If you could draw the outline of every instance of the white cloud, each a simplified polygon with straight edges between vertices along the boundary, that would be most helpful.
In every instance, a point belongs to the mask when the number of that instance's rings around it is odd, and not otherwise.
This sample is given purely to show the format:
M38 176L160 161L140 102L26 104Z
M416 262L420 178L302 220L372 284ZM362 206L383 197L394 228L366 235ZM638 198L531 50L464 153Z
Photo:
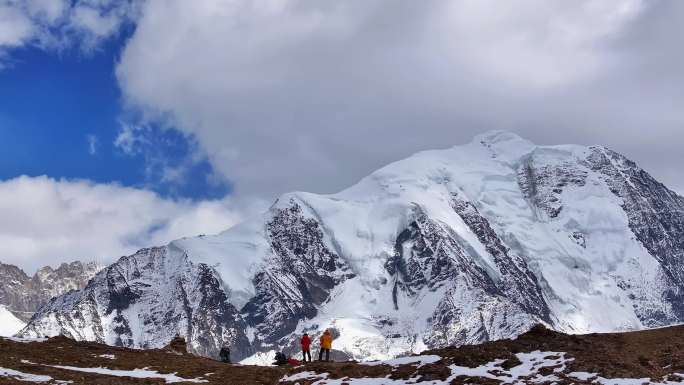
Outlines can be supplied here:
M33 26L30 19L18 9L0 2L0 48L3 46L12 47L22 45L33 33Z
M131 155L137 154L147 143L144 133L145 127L131 124L122 120L120 123L120 130L115 139L114 145L126 154Z
M449 2L447 10L438 17L445 20L437 25L443 26L443 37L456 43L444 42L456 50L455 54L465 60L473 71L491 74L500 79L523 87L561 85L579 81L595 73L610 59L600 45L618 34L643 8L642 0L608 1L592 0L569 3L561 1L530 1L502 2L495 0Z
M111 184L98 184L82 180L57 180L46 177L22 177L0 182L0 247L0 261L18 265L30 271L44 265L79 259L111 262L114 258L134 252L139 248L165 244L174 239L192 235L217 233L230 227L248 215L261 211L265 206L263 202L230 199L196 202L163 199L153 192Z
M680 129L672 103L681 93L677 87L644 82L643 77L654 69L638 67L644 57L632 34L645 17L657 20L663 15L650 13L656 4L676 8L676 4L630 0L600 1L527 0L512 2L489 0L432 0L401 2L386 0L315 1L311 0L221 1L194 2L171 0L144 4L134 33L123 53L116 73L128 104L146 115L170 119L181 131L194 136L218 172L232 181L239 192L269 195L295 189L327 193L343 188L386 163L423 149L443 147L463 142L486 129L514 129L540 143L578 142L608 144L656 168L659 157L640 158L643 125L655 126L659 139ZM679 50L673 46L649 56L665 62ZM683 33L679 32L655 37L663 45ZM667 72L672 82L682 78L682 69ZM655 86L645 97L643 83Z
M107 36L113 33L118 26L121 20L114 14L104 15L97 9L87 6L76 7L73 11L72 20L73 25L79 28L81 28L92 33L97 37Z
M88 153L91 155L96 155L98 151L99 144L99 140L96 135L90 134L86 136L86 138L88 145Z
M141 0L120 1L110 0L0 0L0 60L0 67L11 57L8 53L11 49L28 45L38 46L47 49L59 50L66 47L75 46L79 47L85 51L90 51L96 48L100 42L118 33L121 25L126 22L134 20Z
M23 1L14 1L15 4L19 4L23 3L29 15L32 17L50 24L54 23L61 18L69 7L69 3L64 0L25 0Z
M77 36L80 37L81 47L86 50L90 50L96 48L101 41L117 33L123 23L134 19L137 11L138 1L95 0L86 1L80 0L70 11L68 24L64 29Z

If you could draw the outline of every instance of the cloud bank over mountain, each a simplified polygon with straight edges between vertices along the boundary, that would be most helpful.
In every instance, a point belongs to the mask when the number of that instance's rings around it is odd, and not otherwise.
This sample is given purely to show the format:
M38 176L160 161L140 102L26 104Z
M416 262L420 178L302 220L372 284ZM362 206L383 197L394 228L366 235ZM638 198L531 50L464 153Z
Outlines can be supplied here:
M164 244L175 239L193 234L217 233L230 227L252 213L261 211L264 207L258 200L242 201L229 198L221 200L195 202L165 199L150 191L120 186L115 184L100 184L79 180L57 180L46 177L28 177L24 176L0 182L0 217L5 218L0 223L0 254L2 262L21 266L31 273L37 268L47 264L55 266L60 263L78 259L108 262L143 247Z
M161 119L196 138L217 170L234 183L238 192L270 195L294 189L332 193L381 165L422 149L444 147L465 142L475 134L490 129L510 129L541 143L603 143L631 155L671 185L682 186L677 165L684 161L679 148L684 141L681 115L682 85L681 46L684 5L678 2L628 0L574 2L530 0L506 4L494 1L428 1L401 3L384 0L337 2L286 0L259 2L236 1L193 3L180 1L148 2L142 6L135 33L125 47L116 73L129 106L142 110L147 119Z

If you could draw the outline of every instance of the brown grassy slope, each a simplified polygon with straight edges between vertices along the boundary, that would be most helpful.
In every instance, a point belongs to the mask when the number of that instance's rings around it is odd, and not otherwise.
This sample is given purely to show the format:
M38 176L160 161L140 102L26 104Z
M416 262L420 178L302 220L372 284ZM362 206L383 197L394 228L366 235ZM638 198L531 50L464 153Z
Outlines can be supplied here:
M182 353L170 349L154 350L136 350L85 342L77 342L61 336L42 342L23 343L0 339L0 367L9 368L26 373L48 375L57 380L71 380L75 384L94 385L105 384L109 385L132 384L165 384L163 379L135 379L84 373L47 367L38 364L71 366L87 368L100 367L125 370L148 368L163 373L174 373L183 378L203 378L210 381L206 384L251 385L273 384L284 375L286 369L224 364L213 360ZM27 383L0 377L0 384L27 384ZM113 360L97 356L110 353L117 357ZM23 359L37 364L22 363ZM214 373L209 376L204 376L208 373Z
M496 358L508 358L516 361L515 353L538 350L547 351L565 352L575 359L569 366L570 371L598 373L607 378L627 377L632 378L661 378L665 375L675 372L684 372L684 326L679 326L635 332L577 335L568 335L556 332L538 326L514 340L505 340L476 345L442 349L426 352L444 357L447 364L453 363L462 366L474 367L492 361Z
M68 380L78 384L165 384L162 379L142 379L124 378L76 372L42 366L36 364L63 365L81 367L102 367L127 370L146 367L164 373L175 373L184 378L202 378L208 380L208 384L246 385L278 384L282 376L307 370L318 373L330 373L330 378L388 377L395 379L415 378L420 375L420 381L443 380L449 376L448 364L475 367L499 359L507 359L505 366L512 367L519 363L514 353L538 350L564 352L575 359L566 372L577 371L597 373L608 378L662 378L671 373L684 373L684 325L669 328L627 333L599 334L571 336L538 327L514 340L505 340L470 346L454 347L425 352L443 357L442 361L419 368L409 365L392 368L388 366L365 366L354 363L315 363L295 368L283 368L229 365L183 353L182 349L170 348L159 350L134 350L91 343L77 342L62 337L52 338L45 342L23 343L0 339L0 367L9 368L27 373L49 375L57 380ZM27 384L7 377L0 377L0 384ZM484 379L468 379L469 383L497 383ZM116 359L112 360L98 356L104 354L114 354ZM300 385L306 385L308 381L300 381Z

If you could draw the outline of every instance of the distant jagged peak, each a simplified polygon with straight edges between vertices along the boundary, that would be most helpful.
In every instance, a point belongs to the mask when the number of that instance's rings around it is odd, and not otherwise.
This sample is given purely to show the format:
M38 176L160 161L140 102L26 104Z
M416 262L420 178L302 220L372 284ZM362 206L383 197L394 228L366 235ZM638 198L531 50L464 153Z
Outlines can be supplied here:
M48 266L40 268L31 276L25 273L20 267L0 262L0 305L4 305L22 320L28 321L34 312L53 297L60 295L69 291L83 288L92 277L102 270L103 266L95 262L85 262L77 261L69 263L63 263L55 268Z
M55 268L51 266L45 266L39 269L36 274L41 275L48 275L56 273L59 274L67 274L67 273L81 270L95 273L103 269L105 267L101 263L93 261L74 261L68 263L64 262Z
M13 272L22 276L22 280L37 279L43 280L51 276L68 276L78 272L79 273L84 273L91 276L102 270L105 266L101 263L93 261L74 261L67 263L62 263L55 267L48 265L41 267L32 275L28 275L22 268L15 265L0 262L0 271L9 272Z
M93 275L105 267L102 263L94 261L75 261L71 262L64 262L55 267L47 265L40 268L32 275L28 275L21 267L7 263L0 262L0 271L12 271L26 276L26 279L31 279L35 277L42 278L54 274L67 274L65 273L81 270L90 273Z

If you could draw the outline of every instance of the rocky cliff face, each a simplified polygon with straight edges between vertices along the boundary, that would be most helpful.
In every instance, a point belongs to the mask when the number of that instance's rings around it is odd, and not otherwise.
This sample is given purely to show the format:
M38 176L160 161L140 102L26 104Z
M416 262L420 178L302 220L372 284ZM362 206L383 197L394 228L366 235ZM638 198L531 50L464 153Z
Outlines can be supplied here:
M684 322L684 199L663 186L626 158L602 147L538 146L509 133L495 132L476 138L472 143L445 150L424 152L382 168L347 190L331 195L292 193L281 196L268 212L216 236L181 239L161 248L145 250L122 259L96 276L85 289L55 299L35 315L23 333L27 336L65 334L74 338L135 347L162 347L178 334L186 338L190 350L214 357L220 345L230 346L235 358L256 362L260 354L274 350L296 353L298 336L304 332L315 335L328 328L334 332L336 354L362 359L381 358L450 345L469 344L515 336L539 322L565 332L590 332L626 330Z
M253 278L255 296L243 307L242 312L255 331L254 342L258 345L271 346L294 331L300 320L315 317L318 307L330 297L331 291L343 281L355 277L346 262L325 244L323 232L319 223L315 219L306 217L301 206L292 199L284 208L276 208L271 219L266 226L266 235L273 253L265 260L264 269L256 273Z
M601 178L610 188L612 193L622 200L621 206L627 216L629 227L638 241L659 264L659 272L658 281L661 285L658 295L667 302L667 309L654 309L647 293L639 289L639 283L630 282L630 278L620 282L627 291L639 291L631 294L635 300L640 297L634 306L643 322L650 326L660 326L667 323L681 322L684 316L684 198L667 188L639 167L634 162L615 152L604 148L592 147L586 163L593 170L601 173Z
M102 267L95 263L85 263L76 261L68 264L64 263L56 269L47 266L38 270L31 278L22 270L16 266L0 263L0 305L4 305L18 317L25 321L29 320L34 313L51 298L65 293L71 290L77 290L83 288L87 283Z
M243 357L251 353L250 343L245 336L246 324L236 308L228 302L220 279L212 268L204 264L193 264L184 252L173 248L162 247L142 250L131 256L122 258L96 275L85 288L53 299L37 312L22 334L34 336L49 335L63 335L78 340L88 340L120 346L148 348L163 346L178 335L185 338L191 351L205 356L216 356L223 345L230 345L236 357Z

